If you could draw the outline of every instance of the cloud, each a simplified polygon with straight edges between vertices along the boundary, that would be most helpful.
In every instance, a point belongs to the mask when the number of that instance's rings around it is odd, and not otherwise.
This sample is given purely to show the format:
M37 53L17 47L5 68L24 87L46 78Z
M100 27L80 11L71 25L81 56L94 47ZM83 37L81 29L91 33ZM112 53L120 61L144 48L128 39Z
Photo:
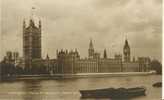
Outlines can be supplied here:
M28 19L30 15L30 8L34 5L36 8L35 15L41 19L43 24L42 35L43 58L48 52L52 59L55 57L56 50L62 48L67 48L69 49L78 48L82 57L86 57L89 42L89 38L93 37L95 50L102 53L103 49L107 47L108 53L111 57L116 52L122 53L122 49L124 44L125 36L126 34L130 43L132 52L132 56L150 56L157 59L161 60L162 40L161 35L162 37L162 0L68 0L70 1L62 0L34 0L36 1L28 0L3 0L2 5L2 26L3 46L5 46L3 50L3 54L8 50L10 50L14 48L22 54L22 21L24 18ZM16 40L18 44L15 43Z

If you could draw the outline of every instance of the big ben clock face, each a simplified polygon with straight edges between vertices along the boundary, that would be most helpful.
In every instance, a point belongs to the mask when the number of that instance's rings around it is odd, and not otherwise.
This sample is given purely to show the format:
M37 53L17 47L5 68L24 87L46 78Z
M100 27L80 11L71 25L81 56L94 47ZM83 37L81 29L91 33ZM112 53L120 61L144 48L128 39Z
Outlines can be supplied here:
M127 53L128 50L126 49L124 49L124 53Z

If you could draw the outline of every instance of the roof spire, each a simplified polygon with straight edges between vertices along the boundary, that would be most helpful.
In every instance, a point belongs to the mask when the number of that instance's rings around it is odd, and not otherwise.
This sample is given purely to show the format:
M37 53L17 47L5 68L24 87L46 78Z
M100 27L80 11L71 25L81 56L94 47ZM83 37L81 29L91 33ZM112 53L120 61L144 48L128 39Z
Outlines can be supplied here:
M105 48L104 50L104 57L106 60L107 57L107 53Z
M49 55L47 53L46 59L49 59Z
M33 20L31 18L30 21L29 26L34 27L35 25Z
M125 33L125 45L128 45L128 42L127 33Z
M35 7L33 5L31 8L30 20L33 20Z
M26 23L24 18L23 21L23 28L26 28Z
M36 8L35 7L36 3L35 0L32 0L32 4L30 14L30 19L32 19L33 21L34 13Z
M91 39L90 37L90 41L89 48L92 49L93 49L92 37Z
M39 18L39 28L41 28L41 20Z

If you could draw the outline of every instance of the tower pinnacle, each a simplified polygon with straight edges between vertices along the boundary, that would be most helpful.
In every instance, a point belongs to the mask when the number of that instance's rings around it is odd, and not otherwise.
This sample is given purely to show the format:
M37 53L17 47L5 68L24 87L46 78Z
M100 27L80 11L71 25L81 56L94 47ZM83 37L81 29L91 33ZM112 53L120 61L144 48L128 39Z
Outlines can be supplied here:
M30 15L30 20L33 20L35 7L32 6L31 8Z
M94 54L94 49L92 41L92 39L90 39L89 47L88 52L88 56L89 58L93 58Z
M23 29L27 28L26 27L26 23L24 18L23 23Z
M39 28L41 28L41 20L39 20Z
M90 39L90 41L89 48L91 49L95 48L93 46L92 39Z
M107 59L107 56L106 49L104 49L104 59Z

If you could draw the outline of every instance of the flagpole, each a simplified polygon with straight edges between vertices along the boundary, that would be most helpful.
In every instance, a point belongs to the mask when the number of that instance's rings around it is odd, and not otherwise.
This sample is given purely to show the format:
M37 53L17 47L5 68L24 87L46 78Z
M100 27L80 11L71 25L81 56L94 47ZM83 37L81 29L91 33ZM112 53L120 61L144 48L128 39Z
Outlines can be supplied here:
M30 17L33 21L34 19L33 20L34 15L34 10L36 9L33 5L31 8L31 15Z

